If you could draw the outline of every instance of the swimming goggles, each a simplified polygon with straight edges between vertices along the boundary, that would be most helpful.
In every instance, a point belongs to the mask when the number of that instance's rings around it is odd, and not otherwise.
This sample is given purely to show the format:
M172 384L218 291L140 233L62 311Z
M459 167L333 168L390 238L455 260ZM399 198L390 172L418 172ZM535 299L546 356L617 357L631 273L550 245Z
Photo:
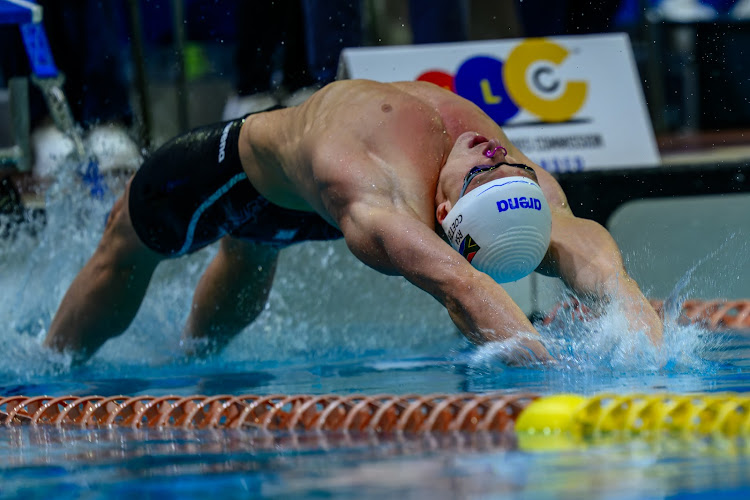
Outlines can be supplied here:
M505 165L507 166L519 168L526 170L536 176L535 171L528 165L517 163L500 162L493 165L482 165L476 166L470 169L465 178L459 197L460 198L464 195L471 181L478 175L482 173L489 172Z

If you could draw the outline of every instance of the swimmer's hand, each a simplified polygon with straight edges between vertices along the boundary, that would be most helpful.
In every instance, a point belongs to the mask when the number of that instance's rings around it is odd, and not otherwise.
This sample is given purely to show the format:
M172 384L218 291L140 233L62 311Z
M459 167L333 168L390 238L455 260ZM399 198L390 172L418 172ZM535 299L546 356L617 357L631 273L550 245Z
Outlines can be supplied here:
M556 361L548 352L535 336L521 334L505 340L488 342L477 348L476 360L497 360L509 366L520 367L529 367L542 365L547 366L556 364Z
M620 306L625 317L628 318L630 332L643 332L651 341L655 347L660 348L663 344L663 321L650 303L644 298L637 300L630 297L620 300Z

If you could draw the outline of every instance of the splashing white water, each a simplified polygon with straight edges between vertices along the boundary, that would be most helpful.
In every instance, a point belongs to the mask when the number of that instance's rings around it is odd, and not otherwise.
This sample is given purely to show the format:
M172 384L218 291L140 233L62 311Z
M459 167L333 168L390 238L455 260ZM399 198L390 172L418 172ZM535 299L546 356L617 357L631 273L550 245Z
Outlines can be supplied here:
M217 357L216 363L230 363L288 359L293 357L311 359L320 353L341 352L357 353L377 349L434 347L442 343L456 341L455 331L446 314L434 300L402 279L382 276L356 261L342 242L332 243L305 243L283 250L267 309ZM108 213L122 186L111 190L101 199L92 198L75 173L75 165L69 165L46 195L46 224L28 225L13 239L4 241L0 249L0 341L0 349L8 354L0 359L0 374L15 379L51 375L70 370L70 358L44 349L42 343L52 317L67 288L97 245ZM180 343L180 335L188 314L194 288L200 276L216 250L215 245L187 257L165 261L158 267L136 320L123 335L106 343L88 363L102 368L102 373L116 373L119 367L185 364L185 355Z
M612 303L598 316L590 314L569 314L570 309L562 309L549 324L535 324L541 336L541 341L555 361L546 367L553 370L569 370L581 372L612 372L635 373L678 372L690 371L705 372L714 369L721 360L716 356L727 339L720 333L709 331L697 324L684 324L677 320L682 302L675 302L668 307L664 325L663 345L655 346L643 331L634 331L632 324L620 304ZM478 348L472 356L471 363L474 367L495 365L512 357L514 346L513 341L492 343ZM689 280L689 273L685 280L679 285L684 288Z
M570 295L564 301L570 308L563 307L550 324L536 324L542 342L557 362L548 368L552 370L561 369L573 372L598 373L710 373L731 356L727 348L729 340L724 332L710 331L698 324L689 324L682 315L682 306L686 299L702 297L706 290L722 290L721 284L738 276L750 258L747 245L739 234L729 234L727 238L690 267L676 283L664 302L664 330L663 345L657 348L642 331L633 331L631 323L623 311L628 309L614 301L600 315L571 313L580 301ZM472 356L470 365L491 370L502 369L502 360L508 358L512 346L507 343L494 343L477 349ZM640 258L657 259L662 257L641 254Z
M655 372L661 370L698 370L706 368L710 365L705 356L714 349L721 336L706 331L697 325L681 325L669 320L665 323L663 342L662 346L655 346L644 332L631 330L631 323L619 307L612 304L602 316L581 321L574 319L569 315L559 315L558 319L550 324L539 328L544 344L561 365L570 369L583 371L594 370L633 371L641 373Z

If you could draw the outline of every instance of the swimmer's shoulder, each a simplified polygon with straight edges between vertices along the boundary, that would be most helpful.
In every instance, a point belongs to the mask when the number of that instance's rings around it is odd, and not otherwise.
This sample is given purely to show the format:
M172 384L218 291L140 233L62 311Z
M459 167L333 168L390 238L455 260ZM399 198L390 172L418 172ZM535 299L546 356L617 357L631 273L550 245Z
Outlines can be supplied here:
M330 83L317 92L313 97L317 99L330 99L352 101L363 99L371 99L378 96L407 99L411 98L424 99L436 95L451 95L452 92L427 82L404 81L394 82L382 82L365 79L353 79L349 80L342 80Z
M293 108L295 116L301 121L309 123L323 123L333 116L338 123L348 124L355 122L366 124L365 117L378 117L381 111L388 113L393 112L390 116L396 116L402 113L422 114L427 111L429 115L433 106L425 105L425 99L416 92L409 91L411 82L386 83L362 79L336 81L325 86L297 108Z

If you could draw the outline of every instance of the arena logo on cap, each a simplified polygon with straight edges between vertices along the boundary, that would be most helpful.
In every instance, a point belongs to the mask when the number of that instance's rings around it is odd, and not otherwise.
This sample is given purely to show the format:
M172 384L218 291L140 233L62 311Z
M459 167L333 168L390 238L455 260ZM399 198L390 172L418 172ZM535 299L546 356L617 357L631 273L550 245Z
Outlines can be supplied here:
M523 109L539 118L543 122L554 123L570 121L586 102L589 85L584 81L563 81L556 73L556 67L562 65L570 53L565 47L546 39L537 38L524 40L511 50L505 61L489 56L478 56L468 59L461 64L454 76L441 70L426 71L417 77L417 81L427 81L448 89L474 102L498 124L504 124L519 113Z
M459 252L462 256L466 258L470 264L476 254L480 250L480 246L476 242L469 234L461 241L459 248Z
M509 210L522 209L532 209L541 211L541 200L531 197L528 198L524 197L516 198L509 198L506 200L501 200L497 202L497 205L499 212L504 212Z

